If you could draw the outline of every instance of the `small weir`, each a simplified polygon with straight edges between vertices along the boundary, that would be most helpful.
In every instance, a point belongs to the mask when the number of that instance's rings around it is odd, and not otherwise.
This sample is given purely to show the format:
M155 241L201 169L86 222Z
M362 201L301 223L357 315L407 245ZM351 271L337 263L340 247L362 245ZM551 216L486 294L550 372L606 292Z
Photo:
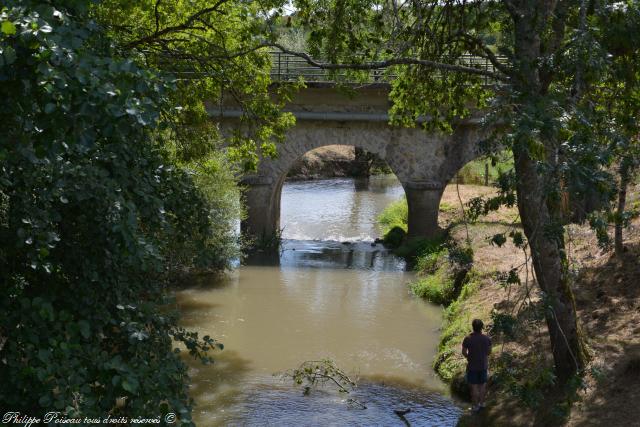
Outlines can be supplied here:
M374 220L385 206L403 196L402 186L392 177L382 176L367 180L339 179L286 183L283 188L282 207L283 245L277 256L254 257L222 280L196 284L178 293L178 301L184 313L182 325L219 339L226 349L214 355L216 363L208 367L189 361L193 385L191 393L196 402L194 417L198 425L303 426L385 426L410 424L416 426L455 426L461 411L446 395L446 388L430 369L438 340L442 309L411 296L406 285L414 276L405 270L405 263L374 242L379 234ZM317 389L304 397L301 387L274 374L297 368L303 361L329 359L358 382L358 386L349 396L365 403L368 409L356 409L345 402L346 396L329 387ZM411 409L402 419L393 411Z

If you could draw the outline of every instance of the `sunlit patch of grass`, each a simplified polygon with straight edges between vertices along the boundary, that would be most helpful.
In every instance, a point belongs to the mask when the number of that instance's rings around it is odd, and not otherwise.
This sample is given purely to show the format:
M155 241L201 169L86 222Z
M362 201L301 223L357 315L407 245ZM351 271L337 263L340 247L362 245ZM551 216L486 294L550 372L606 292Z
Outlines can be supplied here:
M408 226L408 209L406 197L403 198L389 204L378 217L377 220L381 231L383 235L386 235L389 231L395 227L401 227L406 233Z

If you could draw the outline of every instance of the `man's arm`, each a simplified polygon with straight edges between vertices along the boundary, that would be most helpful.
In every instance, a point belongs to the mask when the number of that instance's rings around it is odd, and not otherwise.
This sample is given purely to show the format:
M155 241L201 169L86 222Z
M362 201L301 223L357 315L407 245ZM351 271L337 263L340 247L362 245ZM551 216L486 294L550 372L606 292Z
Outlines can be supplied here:
M466 344L466 338L465 339L462 343L462 355L468 360L469 350Z

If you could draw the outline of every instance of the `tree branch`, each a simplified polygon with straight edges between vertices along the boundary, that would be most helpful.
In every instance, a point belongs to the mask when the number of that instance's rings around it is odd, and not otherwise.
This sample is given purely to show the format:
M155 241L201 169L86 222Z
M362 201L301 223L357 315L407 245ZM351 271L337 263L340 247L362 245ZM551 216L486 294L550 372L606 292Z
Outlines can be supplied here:
M155 24L155 32L156 34L159 32L159 28L160 22L159 24L160 19L159 12L159 6L161 2L161 0L156 0L155 7L154 6Z
M489 60L494 67L495 68L507 76L511 76L511 70L505 64L501 63L497 57L484 43L480 38L471 35L467 33L459 33L460 36L465 39L473 46L479 49L485 55L484 57Z
M417 65L439 70L456 72L484 76L500 81L508 81L509 77L502 74L491 71L455 64L440 63L435 61L404 57L391 59L382 61L376 61L359 64L355 63L345 64L335 64L320 62L315 60L305 53L293 51L277 43L264 43L261 47L272 47L276 48L282 52L304 59L310 65L320 69L331 70L370 70L386 68L396 65Z
M219 7L230 0L218 0L213 6L199 10L190 16L181 24L167 27L161 30L158 30L158 25L156 22L156 30L154 33L128 43L124 47L128 49L132 49L140 45L152 43L163 36L167 34L188 29L193 29L193 23L205 15L215 12L221 13ZM156 14L157 12L157 8L159 1L156 4ZM157 14L155 19L158 19Z

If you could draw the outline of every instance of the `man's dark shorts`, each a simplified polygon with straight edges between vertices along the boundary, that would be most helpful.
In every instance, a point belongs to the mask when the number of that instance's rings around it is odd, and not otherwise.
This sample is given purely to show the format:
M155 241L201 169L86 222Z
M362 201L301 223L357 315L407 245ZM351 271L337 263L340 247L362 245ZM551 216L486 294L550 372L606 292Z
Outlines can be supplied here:
M487 370L473 370L471 371L467 371L466 376L466 380L468 384L486 384L488 375Z

